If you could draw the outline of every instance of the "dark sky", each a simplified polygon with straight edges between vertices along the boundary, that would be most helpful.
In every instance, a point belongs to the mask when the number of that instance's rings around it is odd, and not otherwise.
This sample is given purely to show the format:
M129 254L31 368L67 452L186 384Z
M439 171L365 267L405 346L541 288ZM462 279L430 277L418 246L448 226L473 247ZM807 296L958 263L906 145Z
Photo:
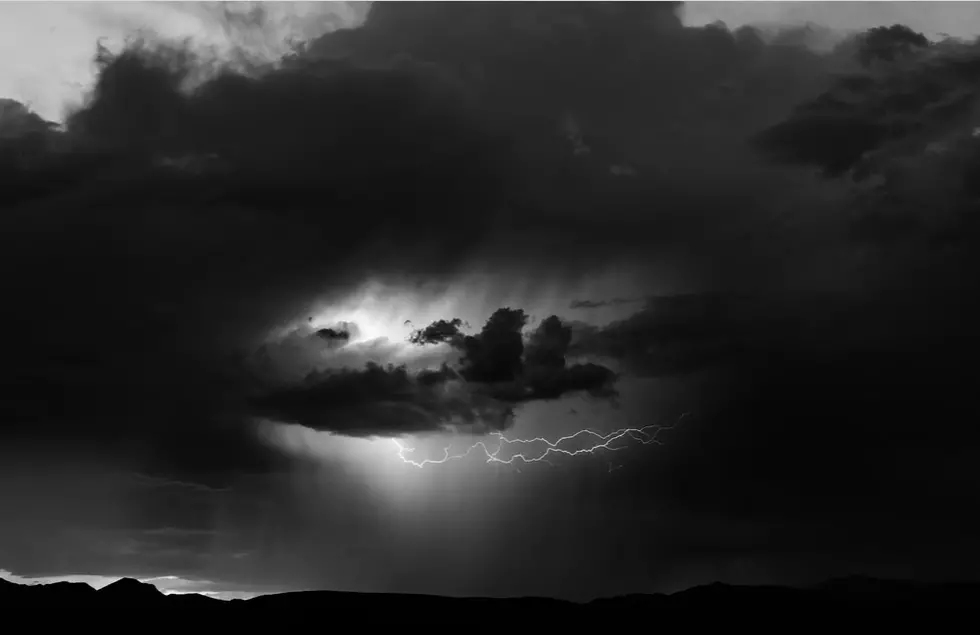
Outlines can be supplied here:
M0 102L0 326L5 334L0 367L0 569L15 577L122 576L179 580L182 589L252 592L305 588L475 595L545 595L577 599L631 592L669 591L703 582L793 583L852 573L934 579L975 578L978 487L977 320L977 93L980 51L969 42L931 41L904 27L843 35L826 29L685 27L674 3L375 3L362 25L307 40L274 66L243 56L217 62L192 45L145 36L120 52L99 51L97 80L85 101L56 126L14 101Z

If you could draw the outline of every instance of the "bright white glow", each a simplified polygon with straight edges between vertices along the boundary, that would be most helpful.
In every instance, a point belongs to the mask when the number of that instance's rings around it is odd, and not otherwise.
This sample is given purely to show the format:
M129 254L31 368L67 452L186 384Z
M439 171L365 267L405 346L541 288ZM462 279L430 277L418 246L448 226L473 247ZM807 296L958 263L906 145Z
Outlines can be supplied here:
M310 456L328 460L352 460L356 463L389 461L392 457L390 439L381 437L365 438L350 437L312 430L303 426L270 422L264 422L268 440L281 448L299 456Z
M296 456L315 459L323 468L324 478L336 478L330 474L336 470L354 477L360 483L364 484L394 507L402 506L409 507L418 502L426 490L425 484L428 477L401 460L391 438L378 437L368 438L356 438L312 430L303 426L265 422L266 438L274 445Z
M338 303L329 305L315 315L310 325L314 328L332 327L341 322L353 322L357 327L357 335L351 339L352 343L384 339L394 342L405 342L414 329L447 316L454 317L459 308L459 300L447 295L437 299L423 297L422 293L397 288L378 282L369 282L349 297Z

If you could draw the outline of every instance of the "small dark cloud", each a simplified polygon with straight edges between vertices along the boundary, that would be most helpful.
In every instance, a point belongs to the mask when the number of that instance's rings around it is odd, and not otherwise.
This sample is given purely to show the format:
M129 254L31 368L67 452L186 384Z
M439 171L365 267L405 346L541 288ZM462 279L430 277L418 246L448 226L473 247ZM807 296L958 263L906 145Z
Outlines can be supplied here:
M463 325L463 321L459 318L455 318L450 320L439 320L423 328L413 331L409 338L410 342L417 345L434 344L452 341L462 336L460 329ZM410 320L405 322L410 325Z
M326 327L318 329L314 333L315 336L325 341L332 343L341 343L349 341L352 336L352 329L356 334L356 326L350 324L346 324L335 328L331 327Z

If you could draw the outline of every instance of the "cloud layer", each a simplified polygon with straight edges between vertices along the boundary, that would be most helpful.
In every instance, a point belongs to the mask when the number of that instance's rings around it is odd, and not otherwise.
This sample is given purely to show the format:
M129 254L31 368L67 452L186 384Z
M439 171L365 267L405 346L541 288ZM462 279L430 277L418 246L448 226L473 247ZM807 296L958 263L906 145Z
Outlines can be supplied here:
M656 270L658 277L698 285L715 274L696 246L722 200L685 185L695 179L727 179L729 149L696 157L685 150L705 128L698 117L679 125L676 117L719 108L724 83L734 73L748 90L726 130L732 140L760 116L754 104L792 101L800 88L758 78L818 72L818 57L798 48L799 68L752 38L751 31L683 29L669 6L599 11L589 7L405 8L378 3L363 28L336 31L310 43L279 65L226 69L180 45L138 40L118 56L100 51L98 80L85 104L58 130L11 107L4 110L4 218L3 258L10 309L2 317L7 332L27 334L9 349L4 372L5 434L29 440L43 427L49 440L140 438L155 447L168 447L184 434L231 436L256 387L241 363L265 340L270 330L299 319L313 303L331 302L370 277L447 280L474 264L505 275L573 280L612 261ZM608 80L635 98L633 111L596 97ZM681 58L699 59L696 76L681 69ZM454 33L453 39L435 47L432 32ZM729 181L739 196L754 197L749 186ZM579 66L574 74L554 71L574 59ZM666 94L641 78L678 88ZM727 236L733 229L719 226L708 235ZM645 140L634 136L637 124L650 132ZM63 403L52 411L52 394L63 394ZM568 370L567 381L587 382Z
M653 420L674 407L697 415L658 465L628 465L615 478L633 479L610 499L639 509L653 500L786 530L769 544L846 549L848 528L861 527L865 540L917 513L970 527L956 500L973 500L976 469L967 459L978 444L971 369L977 352L972 294L976 284L976 44L944 42L867 60L859 38L820 54L793 37L765 39L753 29L684 28L671 4L374 4L364 25L315 38L276 66L218 69L179 46L144 42L103 61L91 98L58 129L5 102L1 121L0 255L5 308L0 317L8 342L0 372L0 432L7 447L83 448L195 478L271 469L278 457L257 443L248 423L259 415L355 437L467 427L497 431L510 425L516 409L576 393L610 397L628 380L677 381L678 390L635 406L636 419ZM505 280L573 282L611 265L629 272L643 287L577 300L583 309L643 295L648 303L610 323L582 323L557 314L523 329L532 306L494 312L476 335L452 313L417 332L419 363L364 363L391 342L367 345L338 323L296 332L316 307L339 302L367 279L382 279L411 288L423 281L447 284L476 267ZM285 329L269 365L256 369L257 351ZM885 547L896 550L908 535L897 531ZM802 527L835 524L817 538ZM939 543L939 529L919 528Z

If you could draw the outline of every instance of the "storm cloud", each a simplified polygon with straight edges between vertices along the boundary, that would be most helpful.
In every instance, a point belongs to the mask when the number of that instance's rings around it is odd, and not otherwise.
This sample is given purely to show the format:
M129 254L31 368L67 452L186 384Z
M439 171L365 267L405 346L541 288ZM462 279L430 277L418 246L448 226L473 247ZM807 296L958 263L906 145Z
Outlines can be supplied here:
M751 104L794 101L804 86L760 79L819 72L819 57L802 49L770 53L748 30L685 29L667 4L621 7L519 5L409 8L379 2L361 27L336 31L306 44L278 65L227 68L177 43L137 40L121 53L98 52L98 79L86 102L56 128L12 107L5 109L3 257L10 308L2 317L7 332L30 333L10 349L5 366L4 433L28 440L43 426L49 439L181 436L182 428L234 434L235 425L207 423L240 417L256 387L242 363L274 328L300 318L311 304L340 297L367 277L447 279L475 263L502 271L524 269L570 281L607 262L647 262L685 283L712 275L695 248L676 249L677 241L697 241L719 202L681 186L690 179L724 177L686 149L704 129L702 122L678 124L677 116L720 108L721 85L734 74L745 85L735 117L748 130L760 114ZM599 96L605 81L636 98L629 114ZM652 145L632 134L640 123L659 140ZM680 80L669 99L649 82L665 85ZM52 412L48 396L64 394L62 405ZM486 359L469 372L496 372ZM555 73L556 63L569 68L576 59L576 73ZM750 187L737 186L735 197L753 197ZM454 34L437 47L432 32ZM681 171L667 176L660 172L668 163ZM634 177L611 169L628 164Z
M977 474L969 453L980 446L971 369L978 352L972 295L980 278L976 252L976 44L959 42L928 43L899 29L844 40L831 51L814 51L805 38L771 37L752 28L684 27L673 3L374 3L364 23L305 42L274 65L224 66L179 43L142 40L115 54L100 51L98 80L85 101L58 126L9 101L0 103L0 258L6 343L0 369L0 442L9 454L27 448L55 456L86 452L131 467L205 484L277 469L290 460L261 442L254 420L267 419L350 437L508 429L522 409L584 395L615 403L629 385L678 387L632 404L634 418L645 423L678 411L693 413L657 464L627 463L594 496L652 513L652 502L776 530L770 544L847 551L846 530L858 525L867 539L925 510L964 528ZM311 324L314 308L338 304L368 279L415 289L424 283L447 289L472 270L492 273L502 287L548 282L569 289L597 271L622 271L634 287L560 303L571 310L619 311L601 324L536 309L534 288L517 301L489 305L476 332L455 312L421 328L406 342L360 341L362 324ZM816 516L835 531L805 530ZM898 551L903 533L896 530L887 547ZM646 297L638 308L620 299Z

